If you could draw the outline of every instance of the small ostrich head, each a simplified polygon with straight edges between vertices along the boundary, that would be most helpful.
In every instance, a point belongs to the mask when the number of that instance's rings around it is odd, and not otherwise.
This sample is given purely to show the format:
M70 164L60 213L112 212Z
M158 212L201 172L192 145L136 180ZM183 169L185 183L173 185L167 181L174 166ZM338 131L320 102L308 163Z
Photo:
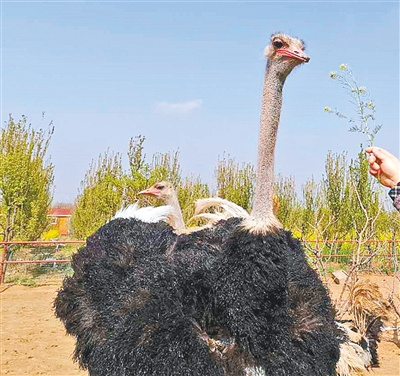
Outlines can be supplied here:
M185 224L183 218L181 209L179 203L177 192L173 185L169 182L165 181L161 181L154 184L149 188L138 193L140 195L146 195L153 196L165 203L173 208L173 211L169 218L167 222L178 232L185 230Z
M168 202L175 194L175 190L173 186L170 182L162 181L163 182L158 182L154 184L149 188L138 193L140 195L145 195L154 196L159 199L165 202Z
M278 64L280 73L281 71L286 77L291 71L296 66L309 61L310 59L305 53L305 43L301 40L282 33L276 33L271 36L271 42L265 49L264 54L268 59L269 63Z

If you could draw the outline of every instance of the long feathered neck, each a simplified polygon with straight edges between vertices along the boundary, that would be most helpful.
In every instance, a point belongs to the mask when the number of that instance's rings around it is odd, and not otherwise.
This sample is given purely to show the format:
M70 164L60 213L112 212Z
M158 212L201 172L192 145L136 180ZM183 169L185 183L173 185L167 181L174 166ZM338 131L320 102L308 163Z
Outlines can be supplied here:
M261 119L258 148L258 160L256 176L256 183L253 207L251 214L251 218L262 223L261 227L268 231L271 229L282 227L273 212L274 163L274 154L282 104L282 90L287 74L282 74L279 68L279 64L275 64L268 59L266 68L262 99Z
M172 194L165 202L166 204L171 206L173 208L173 212L171 220L171 226L175 228L175 229L179 231L184 230L186 226L185 225L183 218L181 209L178 198L176 194Z

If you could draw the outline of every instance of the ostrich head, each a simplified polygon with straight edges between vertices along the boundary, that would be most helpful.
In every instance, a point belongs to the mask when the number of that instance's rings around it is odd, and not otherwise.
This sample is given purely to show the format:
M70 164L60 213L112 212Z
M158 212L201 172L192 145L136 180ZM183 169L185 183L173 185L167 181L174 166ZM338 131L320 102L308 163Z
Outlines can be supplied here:
M305 43L301 40L282 33L276 33L271 36L271 43L264 49L264 54L268 59L269 63L279 66L279 71L285 78L291 72L293 68L305 62L307 62L311 59L305 54Z
M185 230L185 225L182 214L176 190L171 183L166 181L162 181L154 184L149 188L138 193L140 195L146 195L153 196L162 201L173 208L173 213L170 217L168 222L173 228L179 232Z
M163 182L158 182L154 184L149 188L138 193L140 195L146 195L153 196L163 201L163 202L167 202L171 200L172 197L176 195L176 192L173 186L170 182L162 181Z

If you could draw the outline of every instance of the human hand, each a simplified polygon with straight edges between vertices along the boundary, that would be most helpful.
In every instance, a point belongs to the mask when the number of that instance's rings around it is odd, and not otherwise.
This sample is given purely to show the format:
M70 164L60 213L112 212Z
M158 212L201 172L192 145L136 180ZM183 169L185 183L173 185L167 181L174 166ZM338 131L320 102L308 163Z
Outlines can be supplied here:
M366 147L365 151L371 155L368 158L368 162L370 166L369 170L370 174L378 179L381 184L387 187L391 188L395 186L400 180L400 160L392 154L385 150L379 147L371 147Z

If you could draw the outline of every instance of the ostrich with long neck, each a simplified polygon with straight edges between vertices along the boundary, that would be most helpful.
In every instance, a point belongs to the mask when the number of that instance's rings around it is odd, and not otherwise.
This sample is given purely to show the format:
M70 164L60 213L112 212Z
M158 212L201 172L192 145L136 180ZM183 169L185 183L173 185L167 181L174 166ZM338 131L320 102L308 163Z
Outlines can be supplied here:
M287 77L295 67L311 59L304 52L304 43L300 40L289 36L285 34L274 34L271 38L271 42L266 48L264 53L268 59L265 73L265 77L262 97L261 120L258 148L258 155L255 192L253 208L249 219L244 222L243 226L252 232L259 233L267 233L283 227L274 215L273 206L274 164L274 154L282 104L282 91L284 83Z
M253 366L250 361L246 369L252 374L279 375L316 375L326 376L335 374L335 365L339 357L339 345L338 332L335 326L330 299L328 294L317 274L307 263L304 252L299 242L283 229L273 210L274 153L282 103L282 91L286 78L296 66L309 61L309 57L304 53L304 43L300 40L284 34L274 34L271 38L271 42L265 50L267 61L263 91L255 194L253 208L249 217L243 219L232 233L224 249L222 258L217 267L216 296L216 317L219 324L229 332L243 352L251 355Z
M328 295L317 275L309 266L299 243L283 230L272 212L273 156L284 80L295 66L308 60L300 41L282 34L273 35L269 48L263 106L256 200L251 217L244 219L233 218L202 231L178 235L171 226L161 223L145 223L137 219L119 218L109 222L88 238L87 245L74 255L72 263L75 274L65 280L55 302L56 314L63 321L68 332L77 338L75 358L91 375L104 376L137 375L201 376L208 375L234 376L255 375L327 376L334 375L334 366L338 358L339 346L333 331L334 324ZM263 151L264 137L271 137L273 142L269 149ZM268 110L267 103L271 103L278 113Z
M349 370L357 370L362 373L370 364L377 365L377 333L379 333L381 321L374 317L364 336L350 329L348 325L336 322L339 329L345 332L341 335L346 340L340 345L341 357L336 365L337 375L347 375L351 373ZM164 220L172 226L177 233L182 233L186 230L176 190L170 182L162 181L154 184L149 188L138 193L140 195L147 195L156 197L169 207L155 214L159 216L160 221ZM234 218L247 218L249 215L244 209L227 200L213 197L200 199L195 202L195 218L204 218L210 221L209 226L213 223L215 224L223 219ZM220 348L220 355L231 348L223 345L221 342L211 337L197 325L196 328L200 336L210 348L215 352ZM222 211L214 213L205 213L205 210L211 207L215 207ZM276 213L278 204L276 196L274 196L274 213ZM254 372L250 367L246 367L249 373ZM360 347L364 340L366 348ZM289 300L294 298L289 295Z

